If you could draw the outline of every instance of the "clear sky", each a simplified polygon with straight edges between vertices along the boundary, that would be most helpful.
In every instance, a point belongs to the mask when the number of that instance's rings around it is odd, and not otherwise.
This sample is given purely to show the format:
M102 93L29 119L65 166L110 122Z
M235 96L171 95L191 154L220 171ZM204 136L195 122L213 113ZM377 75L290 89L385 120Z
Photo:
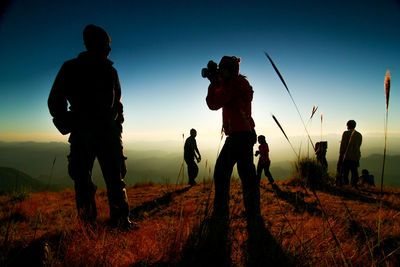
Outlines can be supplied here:
M209 111L205 101L209 81L200 77L200 72L210 59L218 62L223 55L234 55L242 58L241 72L247 76L254 90L253 113L257 132L271 138L284 138L270 116L272 112L277 117L289 136L297 136L306 134L288 94L264 54L268 52L284 77L305 121L310 117L313 104L320 107L308 129L313 136L321 136L320 114L324 116L322 127L323 136L343 133L347 119L357 120L357 129L365 135L383 136L385 110L384 77L388 68L393 76L389 112L389 135L400 135L400 116L398 79L400 72L400 2L395 0L383 0L265 1L113 1L109 0L83 1L28 1L14 0L7 6L0 19L0 141L66 141L67 137L60 135L53 125L47 107L47 98L54 79L63 62L76 56L83 50L82 31L87 24L95 24L105 28L112 40L110 57L119 73L125 111L124 142L182 140L182 132L187 135L191 127L198 129L198 143L218 144L222 120L221 111Z

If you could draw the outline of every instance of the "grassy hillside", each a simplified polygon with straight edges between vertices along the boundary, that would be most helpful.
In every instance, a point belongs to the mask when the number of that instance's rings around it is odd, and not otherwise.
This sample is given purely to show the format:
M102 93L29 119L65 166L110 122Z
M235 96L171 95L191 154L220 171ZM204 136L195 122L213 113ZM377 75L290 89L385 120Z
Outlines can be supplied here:
M13 192L34 191L52 190L57 189L53 186L49 186L35 179L24 173L12 168L4 167L0 167L0 192L7 193Z
M96 197L99 214L96 224L92 227L86 227L77 220L73 191L34 193L29 198L16 200L8 196L0 196L0 265L15 266L42 264L58 266L211 266L217 262L233 266L288 266L292 265L303 266L340 266L344 265L363 266L400 266L400 189L385 188L382 205L382 219L381 238L379 244L377 224L379 216L378 188L363 187L358 191L348 187L338 188L329 187L314 194L308 189L293 185L288 181L279 182L273 187L263 180L261 186L262 220L247 224L244 214L240 181L233 180L231 185L230 218L228 226L219 225L216 229L211 216L213 193L213 184L208 182L192 187L170 185L142 184L127 188L132 218L140 227L127 233L104 226L108 215L107 197L105 190L98 190Z

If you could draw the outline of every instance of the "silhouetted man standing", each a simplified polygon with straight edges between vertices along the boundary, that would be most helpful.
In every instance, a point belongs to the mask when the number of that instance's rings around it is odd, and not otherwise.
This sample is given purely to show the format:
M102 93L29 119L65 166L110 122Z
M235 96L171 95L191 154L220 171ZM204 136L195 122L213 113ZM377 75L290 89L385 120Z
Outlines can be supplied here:
M359 162L361 156L360 147L362 143L362 135L355 130L356 124L355 120L349 120L347 123L347 131L343 132L342 138L341 140L338 164L339 180L337 182L338 186L343 184L347 185L349 184L348 175L351 170L351 185L357 189L358 178L359 178L358 172Z
M198 163L199 162L201 161L201 156L199 150L198 150L196 141L195 137L197 136L197 132L195 129L191 129L190 132L190 137L187 138L185 142L184 149L184 159L186 163L188 168L189 184L192 186L196 184L195 179L197 177L198 173L199 170L197 165L194 160L196 159Z
M111 39L104 29L94 25L87 25L83 32L83 38L87 51L80 53L78 57L64 63L55 80L48 99L48 106L55 125L63 135L71 133L69 138L70 148L68 169L70 177L74 180L77 207L79 217L88 222L94 222L97 215L95 200L96 187L93 183L91 177L94 160L97 156L106 184L110 210L109 226L127 228L132 226L129 217L129 209L124 180L126 173L126 167L121 136L123 119L123 106L121 102L121 90L117 72L112 66L113 62L108 59L111 50L110 45Z

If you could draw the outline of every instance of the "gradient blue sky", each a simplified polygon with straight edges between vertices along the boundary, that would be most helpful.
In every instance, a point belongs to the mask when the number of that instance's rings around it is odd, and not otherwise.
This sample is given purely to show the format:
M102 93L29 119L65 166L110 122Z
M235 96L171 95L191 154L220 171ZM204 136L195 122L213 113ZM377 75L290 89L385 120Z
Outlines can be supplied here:
M242 58L241 72L247 76L254 90L253 113L257 132L271 138L283 138L271 117L271 113L276 115L289 136L305 135L304 130L292 102L276 74L264 55L264 51L268 52L282 73L305 120L310 116L313 105L320 106L309 129L312 135L321 136L320 114L325 115L322 127L323 136L343 133L347 119L355 119L358 124L357 128L365 135L383 136L385 109L384 78L387 68L392 72L392 86L389 113L389 135L400 135L400 113L397 77L400 77L400 3L394 0L298 1L77 1L11 1L0 21L0 140L66 141L67 137L61 136L53 126L47 107L47 98L54 79L63 62L76 56L83 50L82 29L90 23L103 27L112 38L110 57L119 73L125 110L124 138L126 142L143 141L182 140L182 133L187 134L192 126L198 130L200 143L218 143L221 124L221 111L209 111L205 102L208 80L201 78L200 71L210 59L217 61L224 55L235 55Z

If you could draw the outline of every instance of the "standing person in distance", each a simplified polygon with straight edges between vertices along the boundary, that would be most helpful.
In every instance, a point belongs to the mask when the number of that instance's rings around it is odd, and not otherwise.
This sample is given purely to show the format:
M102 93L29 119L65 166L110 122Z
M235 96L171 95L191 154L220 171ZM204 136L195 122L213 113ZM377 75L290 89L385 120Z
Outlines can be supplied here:
M79 54L77 58L65 62L58 73L51 90L48 100L48 107L54 123L58 130L64 135L69 133L70 153L68 157L68 172L74 183L77 209L79 217L86 222L93 223L97 215L95 199L96 187L92 180L92 170L94 162L97 157L105 180L110 209L110 218L107 223L113 227L128 229L132 228L132 224L129 218L129 206L125 186L124 178L127 172L121 136L124 119L120 85L117 72L108 58L111 50L110 45L111 39L105 30L92 24L85 27L83 34L83 39L87 50Z
M198 164L201 160L201 156L199 151L197 147L196 137L198 132L194 129L190 129L190 136L186 139L184 147L184 159L187 165L188 171L189 185L193 186L196 185L195 179L196 179L199 170L197 165L194 160L196 159L196 160Z
M227 221L229 214L229 202L230 180L234 165L237 163L238 172L242 183L244 204L248 221L252 218L260 217L260 199L259 182L256 175L255 167L253 161L253 147L256 142L257 136L254 129L255 124L251 116L251 102L253 98L253 90L246 77L239 73L239 64L242 60L234 56L223 56L218 65L212 61L209 62L206 68L202 70L202 76L208 78L210 82L206 99L208 107L212 110L218 110L222 108L223 126L224 133L227 137L224 145L219 155L215 166L214 175L215 192L214 205L214 215Z
M261 179L262 171L264 170L265 175L268 179L270 184L274 184L274 180L269 170L271 162L269 156L269 148L264 135L259 135L258 138L259 148L260 149L255 152L255 156L256 156L260 155L257 167L257 177L260 181Z
M355 120L349 120L347 123L347 131L343 132L340 147L338 166L339 179L336 183L340 186L343 184L348 185L349 181L348 176L351 171L351 185L356 188L358 187L357 185L359 177L358 170L359 165L359 161L361 156L360 148L362 143L362 136L359 132L355 130L356 124Z

